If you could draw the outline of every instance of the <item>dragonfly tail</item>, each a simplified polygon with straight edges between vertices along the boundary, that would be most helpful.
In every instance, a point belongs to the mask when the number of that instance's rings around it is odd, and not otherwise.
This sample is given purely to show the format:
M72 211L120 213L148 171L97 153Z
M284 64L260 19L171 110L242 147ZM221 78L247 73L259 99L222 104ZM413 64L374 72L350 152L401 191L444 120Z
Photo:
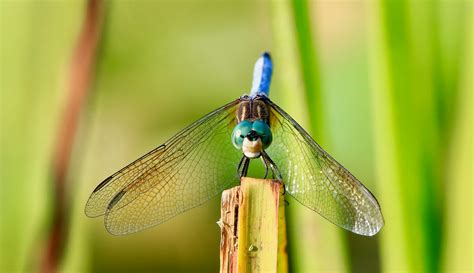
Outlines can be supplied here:
M249 97L254 97L257 95L264 95L268 97L271 80L272 75L273 67L272 61L269 53L265 51L257 61L254 68L253 80L251 92Z

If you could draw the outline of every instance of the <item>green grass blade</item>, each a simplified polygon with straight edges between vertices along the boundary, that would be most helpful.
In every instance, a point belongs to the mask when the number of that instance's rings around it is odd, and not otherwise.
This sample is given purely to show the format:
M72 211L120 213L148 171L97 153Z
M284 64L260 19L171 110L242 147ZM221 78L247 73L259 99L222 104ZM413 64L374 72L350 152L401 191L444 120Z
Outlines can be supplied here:
M445 27L441 22L439 14L447 14L439 11L446 6L435 1L422 2L416 1L382 1L379 6L372 9L372 30L373 34L372 67L374 114L377 172L383 198L381 202L387 222L383 235L382 248L383 267L385 271L399 269L411 272L439 272L443 238L446 234L443 228L445 199L444 194L449 186L445 161L450 143L450 119L457 92L456 82L452 80L452 72L459 63L459 55L447 54L445 47L441 45L442 41L449 40L456 44L463 43L463 36L440 30ZM451 55L450 62L445 62L446 55ZM463 15L455 19L463 21Z
M319 81L319 73L311 26L310 13L308 2L273 1L272 4L274 37L276 50L273 51L275 62L275 84L273 90L281 90L272 94L277 102L283 107L319 141L323 141L324 126L323 122L324 116ZM288 207L289 212L287 217L289 236L288 242L290 251L289 256L291 272L312 272L316 270L336 270L340 272L346 271L346 265L345 248L342 242L339 229L328 223L313 212L294 203Z
M319 68L316 48L317 41L312 33L312 24L310 8L310 2L302 0L293 0L292 4L293 10L293 16L295 28L295 36L299 52L300 69L306 97L305 100L307 107L310 120L309 128L313 135L322 141L324 129L325 129L323 112L324 110L324 105L322 99L321 85L319 73Z
M471 15L465 19L466 26L471 26L467 42L462 50L465 61L460 70L462 71L459 81L459 95L457 104L456 117L453 126L453 135L451 148L447 157L447 177L449 177L449 188L446 192L446 218L444 222L444 227L446 231L443 242L444 246L442 260L442 266L443 272L469 272L473 270L473 215L474 215L472 198L473 186L472 182L474 177L472 165L474 152L472 127L474 114L473 91L473 81L472 76L474 72L474 62L472 61L474 57L474 33L471 29L474 24L474 17L471 10Z

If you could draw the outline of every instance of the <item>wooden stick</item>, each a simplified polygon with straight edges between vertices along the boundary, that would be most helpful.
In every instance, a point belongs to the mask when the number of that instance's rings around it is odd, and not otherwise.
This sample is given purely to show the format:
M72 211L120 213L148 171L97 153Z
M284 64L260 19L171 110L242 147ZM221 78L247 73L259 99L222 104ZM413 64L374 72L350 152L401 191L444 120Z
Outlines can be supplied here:
M221 229L220 259L220 273L237 273L237 223L240 200L240 187L234 187L234 188L224 191L222 195L221 206L221 219L217 222Z
M221 217L219 224L221 228L221 273L236 273L277 272L277 267L287 271L286 248L286 236L284 226L284 213L280 218L278 213L284 209L280 205L282 184L278 181L249 178L241 178L241 186L224 191L222 196ZM283 261L276 262L278 256L282 257ZM279 230L279 225L283 225L283 231ZM288 272L278 270L282 273ZM284 243L279 245L279 241Z
M288 273L289 271L288 259L287 244L287 233L286 226L285 209L286 205L283 194L280 194L278 218L279 223L278 224L278 246L277 269L277 273ZM281 186L283 189L283 184Z

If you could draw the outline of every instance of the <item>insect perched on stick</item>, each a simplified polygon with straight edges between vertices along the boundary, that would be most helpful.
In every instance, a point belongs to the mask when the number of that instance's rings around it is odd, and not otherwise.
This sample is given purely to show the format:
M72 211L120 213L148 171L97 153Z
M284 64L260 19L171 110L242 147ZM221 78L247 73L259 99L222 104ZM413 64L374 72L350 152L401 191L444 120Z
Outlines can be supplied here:
M347 170L322 149L300 125L282 109L269 99L269 89L273 68L270 55L265 52L255 64L254 77L251 92L213 111L181 131L166 142L107 178L94 189L86 205L85 211L87 216L92 217L105 216L105 226L110 233L120 235L136 232L159 224L185 211L200 205L227 189L238 184L240 177L246 177L251 160L261 160L266 170L265 177L271 174L273 178L284 181L286 192L302 204L318 213L331 222L354 233L369 236L376 234L384 224L379 204L374 196Z

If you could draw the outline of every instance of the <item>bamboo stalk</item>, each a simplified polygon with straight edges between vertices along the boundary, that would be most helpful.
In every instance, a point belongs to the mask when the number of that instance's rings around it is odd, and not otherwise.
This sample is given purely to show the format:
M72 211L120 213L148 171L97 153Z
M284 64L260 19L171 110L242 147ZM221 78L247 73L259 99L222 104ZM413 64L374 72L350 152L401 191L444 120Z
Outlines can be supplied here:
M224 191L222 196L221 219L218 223L221 228L221 273L240 272L252 273L261 272L277 272L277 266L281 268L278 272L288 272L283 270L287 269L286 240L284 214L278 213L285 209L280 206L282 184L278 181L249 178L241 178L241 186ZM277 263L277 257L281 257L281 261Z

